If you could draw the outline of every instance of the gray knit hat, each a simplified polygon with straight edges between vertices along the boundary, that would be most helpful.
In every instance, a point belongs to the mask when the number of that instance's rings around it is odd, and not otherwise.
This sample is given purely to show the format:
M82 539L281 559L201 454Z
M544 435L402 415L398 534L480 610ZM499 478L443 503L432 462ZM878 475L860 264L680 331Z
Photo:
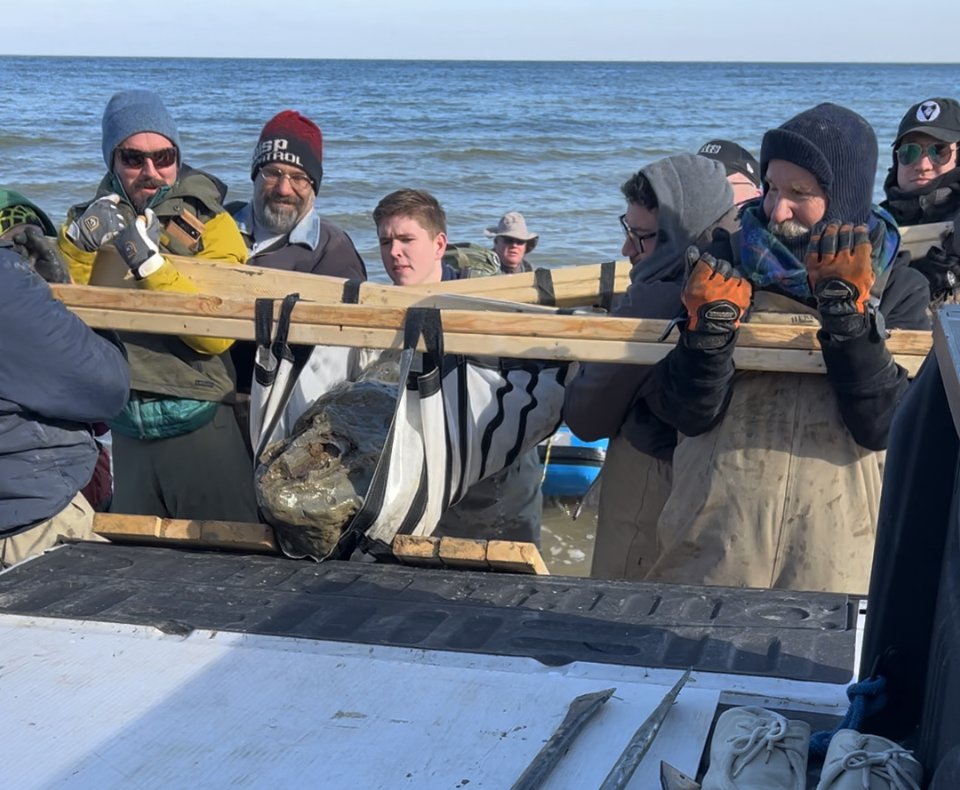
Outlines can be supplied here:
M159 96L148 90L136 89L116 93L112 96L107 105L102 118L102 151L104 160L108 170L112 170L114 150L126 139L132 135L143 132L153 132L168 138L179 151L180 141L178 130Z
M782 159L813 173L827 195L826 221L837 221L857 224L867 222L870 212L878 155L877 137L870 124L856 112L835 104L824 103L798 114L777 128L767 131L762 140L760 162L761 175L765 176L770 159Z

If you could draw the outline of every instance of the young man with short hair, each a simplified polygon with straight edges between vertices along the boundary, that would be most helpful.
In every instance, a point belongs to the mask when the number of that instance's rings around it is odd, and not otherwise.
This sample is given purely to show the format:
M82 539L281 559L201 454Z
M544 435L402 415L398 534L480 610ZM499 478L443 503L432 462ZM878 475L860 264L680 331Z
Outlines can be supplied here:
M539 544L542 513L541 468L535 447L519 456L513 464L473 485L462 500L444 513L434 534L438 536L510 540ZM413 285L458 279L458 272L441 262L447 241L446 214L434 196L422 190L400 189L384 197L372 213L378 234L382 262L387 273L396 285Z

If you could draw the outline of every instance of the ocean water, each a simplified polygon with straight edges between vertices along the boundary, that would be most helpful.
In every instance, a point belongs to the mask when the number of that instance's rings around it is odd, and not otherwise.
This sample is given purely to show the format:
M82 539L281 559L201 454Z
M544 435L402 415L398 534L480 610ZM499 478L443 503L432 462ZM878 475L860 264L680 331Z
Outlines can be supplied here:
M384 279L370 213L381 197L396 188L414 186L431 190L446 208L451 240L485 242L483 230L508 210L520 210L542 239L532 261L547 267L619 258L622 239L616 217L624 210L619 185L644 164L668 154L694 150L713 136L736 140L758 155L763 132L822 100L841 103L864 115L877 131L881 152L877 186L890 162L890 147L900 118L910 104L929 97L960 94L960 69L953 65L611 63L57 58L0 57L6 78L0 128L0 183L31 195L59 223L70 205L88 197L105 170L100 151L100 117L108 98L117 90L142 86L161 94L181 129L185 161L219 176L229 186L231 199L250 196L249 162L262 124L280 110L294 107L315 120L323 130L325 176L316 202L320 212L349 231L375 279Z

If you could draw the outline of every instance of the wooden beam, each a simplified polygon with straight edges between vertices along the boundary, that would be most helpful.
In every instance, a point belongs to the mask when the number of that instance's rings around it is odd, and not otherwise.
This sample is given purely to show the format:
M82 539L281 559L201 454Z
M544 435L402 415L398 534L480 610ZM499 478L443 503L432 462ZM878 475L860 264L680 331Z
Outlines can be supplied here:
M667 323L661 320L613 318L601 315L515 314L505 315L483 311L443 310L444 346L450 353L520 358L620 362L628 364L653 364L666 355L675 343L676 333L665 342L657 342ZM52 287L53 293L92 327L181 335L200 335L251 340L254 336L252 300L65 285ZM404 308L308 304L295 306L290 334L291 343L381 348L401 348ZM824 372L815 326L805 325L745 323L741 330L734 358L741 369L789 372ZM894 330L886 344L899 363L914 373L931 346L931 333Z
M226 297L254 298L259 297L281 298L290 293L299 293L303 299L330 304L342 303L346 279L215 262L197 258L168 255L179 271L193 281L202 293ZM358 303L369 306L444 305L443 301L432 297L447 296L458 299L469 296L537 305L539 299L533 272L485 277L400 288L384 283L366 282L359 285ZM599 301L601 263L551 269L558 306L592 305ZM97 255L89 285L135 289L135 283L113 246L107 246ZM614 293L623 293L629 284L630 261L621 260L616 263Z
M93 532L114 542L143 543L157 545L185 545L211 548L272 553L280 553L272 528L267 525L243 522L200 520L167 519L151 516L105 513L96 513L94 517Z
M900 227L901 249L909 252L914 260L925 256L931 246L941 246L947 234L953 231L953 221Z
M392 544L392 552L404 564L432 567L444 567L471 570L488 570L514 573L548 575L548 570L536 545L522 542L427 536L396 535Z
M549 575L549 571L543 560L541 555L535 544L510 541L490 540L487 546L487 560L491 567L504 572L527 573L532 573L540 575Z

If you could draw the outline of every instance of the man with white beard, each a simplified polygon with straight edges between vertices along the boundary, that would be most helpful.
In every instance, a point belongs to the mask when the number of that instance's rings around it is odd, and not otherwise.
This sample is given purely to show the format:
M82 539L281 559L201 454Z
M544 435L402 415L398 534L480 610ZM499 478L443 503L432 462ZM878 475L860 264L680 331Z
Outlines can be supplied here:
M874 129L856 113L834 104L820 104L765 133L760 153L763 199L744 208L739 233L716 239L704 250L688 249L688 274L680 297L687 314L676 346L657 366L641 393L652 413L678 430L680 437L673 459L673 486L656 527L661 554L646 578L655 581L867 593L880 493L882 458L894 409L908 386L906 371L895 363L885 344L886 328L927 329L928 288L922 275L896 259L900 236L890 215L871 205L878 152ZM735 370L733 356L741 320L815 326L826 375Z
M294 110L284 110L267 122L262 131L253 156L251 176L254 183L253 200L248 204L230 207L250 252L249 265L362 280L367 280L365 265L349 236L336 225L319 217L314 210L315 198L322 179L322 133L315 123Z

